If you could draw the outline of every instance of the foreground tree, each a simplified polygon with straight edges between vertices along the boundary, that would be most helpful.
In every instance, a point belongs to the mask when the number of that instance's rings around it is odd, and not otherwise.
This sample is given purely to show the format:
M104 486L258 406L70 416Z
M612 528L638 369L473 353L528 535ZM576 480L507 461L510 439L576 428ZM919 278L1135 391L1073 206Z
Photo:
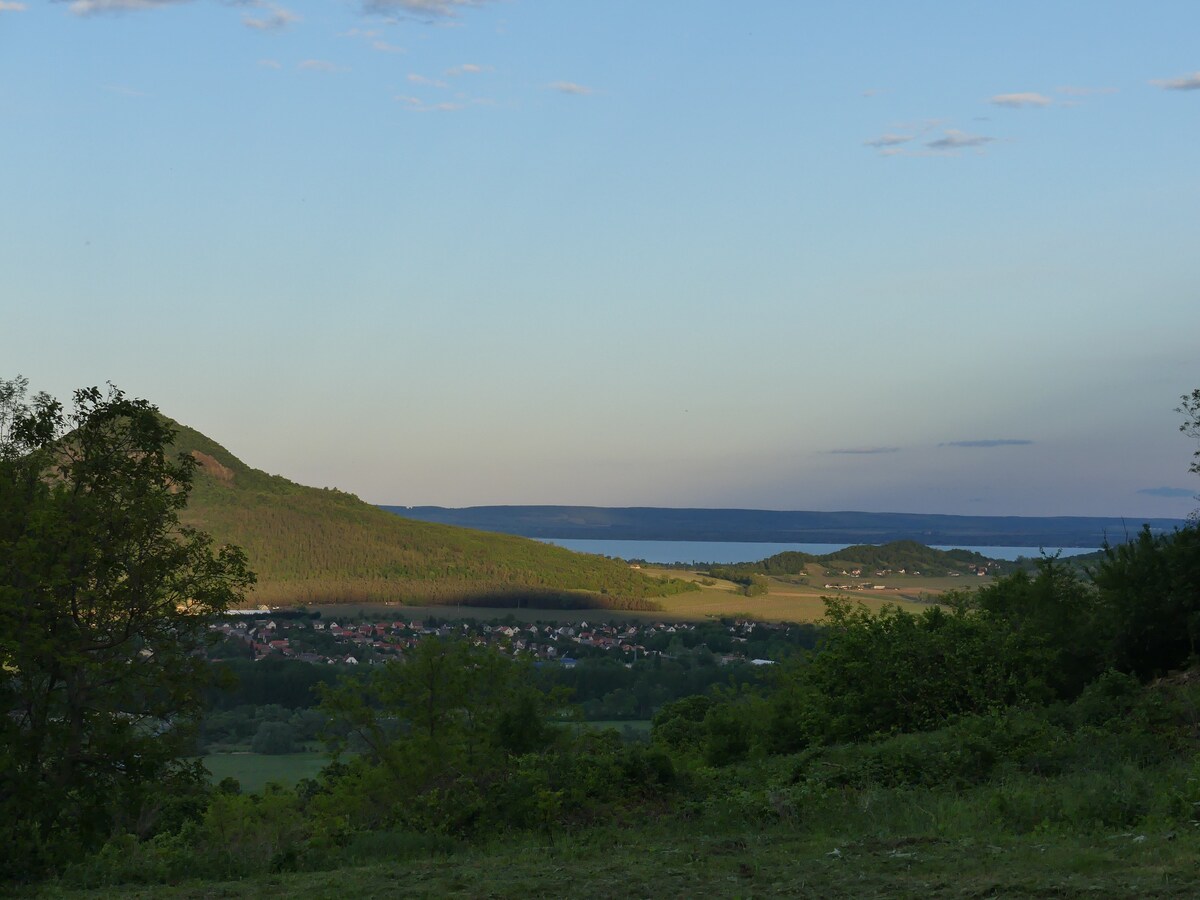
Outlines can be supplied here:
M71 413L43 393L27 400L26 380L0 381L0 841L6 848L0 874L18 878L93 846L118 830L151 833L175 791L200 783L201 771L181 760L189 748L189 725L201 709L207 680L203 650L210 620L236 602L253 580L240 549L214 548L208 535L179 526L178 511L186 505L195 463L189 455L171 458L167 451L174 432L150 403L129 399L116 389L76 391Z
M1200 389L1195 389L1189 394L1181 395L1181 405L1175 409L1185 417L1184 423L1179 426L1181 432L1200 441ZM1193 461L1188 469L1194 474L1200 475L1200 448L1193 452ZM1193 511L1192 518L1200 521L1200 510ZM1200 495L1196 498L1200 500Z

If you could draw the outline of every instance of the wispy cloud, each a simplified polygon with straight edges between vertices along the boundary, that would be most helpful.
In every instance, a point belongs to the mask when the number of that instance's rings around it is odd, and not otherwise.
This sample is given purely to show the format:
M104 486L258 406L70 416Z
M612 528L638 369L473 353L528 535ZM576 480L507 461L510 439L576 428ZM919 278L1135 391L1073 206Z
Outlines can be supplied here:
M1165 487L1145 488L1138 489L1135 493L1151 496L1169 498L1192 498L1196 493L1189 489L1169 487Z
M466 74L477 74L491 71L491 67L477 64L468 63L457 66L451 68L446 71L447 76L456 76Z
M942 447L981 448L991 448L1005 446L1021 446L1032 445L1034 441L1026 439L980 439L976 440L967 440L943 442L937 446Z
M994 141L993 137L981 135L974 135L955 129L945 129L944 137L925 143L926 148L938 151L955 151L960 149L981 147Z
M273 32L282 31L291 25L301 21L301 17L295 13L281 6L274 4L256 4L266 9L267 14L259 17L248 15L244 16L242 21L245 26L255 30Z
M342 37L364 40L373 50L388 53L403 53L407 52L405 48L390 43L383 39L381 31L373 29L362 29L354 28L338 35Z
M122 12L162 8L184 2L190 2L190 0L75 0L69 4L68 10L75 15L84 16L113 12Z
M991 104L1003 107L1011 108L1044 107L1052 105L1053 100L1043 94L1031 92L995 94L988 100Z
M257 64L261 67L278 70L283 68L282 63L274 59L260 59Z
M450 87L446 82L430 78L416 73L411 73L407 75L407 81L413 84L438 88L443 89Z
M312 59L301 61L297 67L303 70L327 73L336 73L346 71L346 69L326 60Z
M458 101L446 101L435 103L428 103L421 98L405 95L396 95L395 100L400 103L407 109L414 112L451 112L460 110L465 108L466 104Z
M829 454L840 455L870 455L895 453L899 451L900 447L890 446L874 447L839 448L828 451Z
M1200 90L1200 70L1187 75L1169 79L1162 79L1152 80L1150 83L1163 89L1168 90L1177 90L1181 91Z
M16 2L16 0L0 0L0 12L18 12L25 11L27 8L26 4L22 2Z
M401 14L429 21L454 18L463 10L484 6L492 0L363 0L363 8L366 12L381 14Z
M878 137L865 141L864 145L882 149L899 146L911 141L916 137L911 134L885 133Z
M945 124L945 119L925 119L913 121L892 123L884 133L863 142L864 146L875 148L881 156L906 155L910 156L931 155L927 152L915 150L907 146Z
M549 88L564 93L574 95L590 95L595 93L594 89L589 87L572 82L562 81L558 81L548 85Z

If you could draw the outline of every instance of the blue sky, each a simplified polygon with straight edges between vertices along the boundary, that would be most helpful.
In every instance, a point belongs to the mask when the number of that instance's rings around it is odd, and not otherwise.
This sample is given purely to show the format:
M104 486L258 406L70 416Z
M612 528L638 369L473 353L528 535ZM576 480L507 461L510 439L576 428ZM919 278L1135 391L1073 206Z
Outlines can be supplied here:
M0 0L0 371L58 395L108 380L214 437L252 465L382 503L460 505L503 503L760 507L1031 515L1185 516L1197 505L1189 439L1179 433L1178 397L1200 385L1200 174L1200 4L1178 3L802 3L357 0Z

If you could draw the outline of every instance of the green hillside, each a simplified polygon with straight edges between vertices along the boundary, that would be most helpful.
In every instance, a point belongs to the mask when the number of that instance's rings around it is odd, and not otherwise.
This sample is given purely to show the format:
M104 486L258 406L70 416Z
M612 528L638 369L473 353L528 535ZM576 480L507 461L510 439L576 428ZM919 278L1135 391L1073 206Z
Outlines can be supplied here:
M235 543L244 549L260 581L248 600L256 604L363 602L458 603L484 605L540 605L552 607L656 608L651 598L691 589L687 582L647 578L619 561L576 553L528 539L404 519L341 491L306 487L248 466L220 445L191 428L179 424L173 450L193 454L199 464L190 501L180 519L211 534L218 543Z
M823 555L814 555L796 551L786 551L756 562L709 567L711 572L722 577L742 577L759 574L777 576L807 573L809 564L817 564L826 569L837 571L859 570L869 573L881 570L917 572L930 576L939 576L972 568L984 567L997 574L1018 568L1015 564L991 560L977 552L960 549L941 551L913 541L895 541L882 545L856 545Z

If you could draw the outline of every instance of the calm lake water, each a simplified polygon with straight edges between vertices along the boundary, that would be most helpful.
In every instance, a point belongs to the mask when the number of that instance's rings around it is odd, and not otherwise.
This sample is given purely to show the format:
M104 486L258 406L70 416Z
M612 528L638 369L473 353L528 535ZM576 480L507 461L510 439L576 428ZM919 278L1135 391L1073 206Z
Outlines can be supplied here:
M830 553L851 545L844 543L711 542L681 541L609 540L541 538L543 542L554 544L578 552L597 554L624 559L642 559L652 563L697 562L722 563L752 562L786 551L797 551L817 555ZM978 546L962 548L975 551L994 559L1016 560L1019 556L1037 558L1042 554L1043 548L1033 547ZM1096 548L1044 548L1048 555L1059 551L1065 557L1093 552ZM939 550L960 549L950 546L937 546Z

